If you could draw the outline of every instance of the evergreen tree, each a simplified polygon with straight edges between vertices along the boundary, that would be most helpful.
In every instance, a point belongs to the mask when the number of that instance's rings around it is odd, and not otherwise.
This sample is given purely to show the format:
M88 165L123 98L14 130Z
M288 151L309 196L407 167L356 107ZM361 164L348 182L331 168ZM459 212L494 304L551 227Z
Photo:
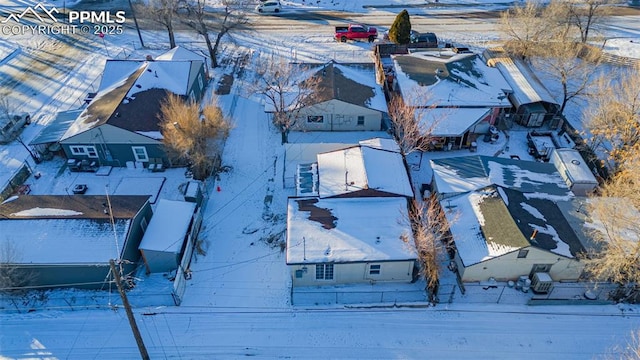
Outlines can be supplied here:
M411 26L409 13L405 10L402 10L396 17L389 31L389 39L395 43L400 44L408 44L410 41L410 36Z

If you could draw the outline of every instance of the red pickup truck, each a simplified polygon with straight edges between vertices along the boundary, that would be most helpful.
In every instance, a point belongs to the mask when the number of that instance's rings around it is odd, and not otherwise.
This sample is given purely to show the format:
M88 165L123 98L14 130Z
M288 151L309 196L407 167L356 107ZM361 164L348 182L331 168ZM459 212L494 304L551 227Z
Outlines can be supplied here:
M373 42L377 37L377 29L373 27L368 27L363 25L357 24L350 24L347 26L339 26L335 27L335 39L341 42L345 42L348 40L354 40L365 39L369 42Z

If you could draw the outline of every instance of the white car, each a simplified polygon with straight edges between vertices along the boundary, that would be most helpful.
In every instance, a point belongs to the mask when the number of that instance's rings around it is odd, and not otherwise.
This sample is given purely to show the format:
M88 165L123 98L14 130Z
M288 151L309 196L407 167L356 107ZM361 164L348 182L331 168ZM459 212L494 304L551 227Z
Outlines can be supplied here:
M255 10L260 13L264 13L268 12L279 13L281 10L281 5L279 1L266 1L259 4L256 6Z
M29 114L25 113L19 114L0 114L0 144L8 143L12 141L19 135L23 128L25 126L31 123L31 118Z

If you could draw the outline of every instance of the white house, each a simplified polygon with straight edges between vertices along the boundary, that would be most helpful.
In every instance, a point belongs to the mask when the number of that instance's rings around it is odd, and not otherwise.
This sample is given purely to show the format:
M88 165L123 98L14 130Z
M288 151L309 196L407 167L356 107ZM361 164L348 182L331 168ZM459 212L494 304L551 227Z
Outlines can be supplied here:
M388 282L411 282L417 257L413 243L411 229L407 219L407 199L403 197L381 198L344 198L324 199L310 198L290 198L288 203L286 263L291 271L292 287L345 284Z

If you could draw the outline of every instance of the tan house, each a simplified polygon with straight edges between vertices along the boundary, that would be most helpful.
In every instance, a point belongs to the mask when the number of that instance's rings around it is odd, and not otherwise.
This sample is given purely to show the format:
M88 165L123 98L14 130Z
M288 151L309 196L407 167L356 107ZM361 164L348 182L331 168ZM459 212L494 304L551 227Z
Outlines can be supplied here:
M577 257L586 251L579 237L573 230L554 201L543 197L538 198L525 193L497 186L491 186L486 188L442 200L441 204L446 210L447 217L451 224L451 231L455 244L455 255L453 260L462 282L479 282L493 278L499 281L514 280L523 275L529 276L537 272L545 272L555 281L580 279L584 266Z

